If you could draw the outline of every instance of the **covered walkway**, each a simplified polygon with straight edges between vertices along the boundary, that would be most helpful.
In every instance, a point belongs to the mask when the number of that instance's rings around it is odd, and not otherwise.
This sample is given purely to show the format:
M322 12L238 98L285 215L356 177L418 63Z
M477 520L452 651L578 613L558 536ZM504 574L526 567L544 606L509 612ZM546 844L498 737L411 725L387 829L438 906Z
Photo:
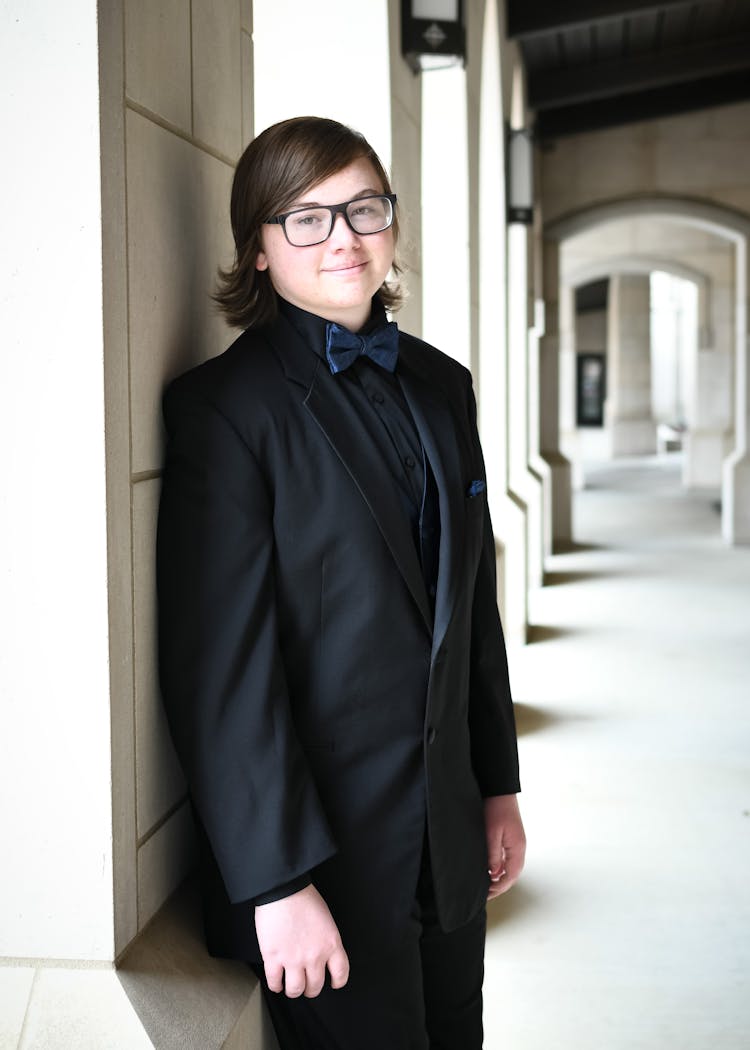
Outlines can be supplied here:
M587 488L576 497L575 550L551 558L546 587L532 596L533 644L512 654L512 671L518 708L529 854L523 882L492 907L487 962L486 1047L531 1050L747 1050L750 1038L750 548L725 548L718 535L716 497L687 493L680 485L678 459L673 456L612 462L589 473Z

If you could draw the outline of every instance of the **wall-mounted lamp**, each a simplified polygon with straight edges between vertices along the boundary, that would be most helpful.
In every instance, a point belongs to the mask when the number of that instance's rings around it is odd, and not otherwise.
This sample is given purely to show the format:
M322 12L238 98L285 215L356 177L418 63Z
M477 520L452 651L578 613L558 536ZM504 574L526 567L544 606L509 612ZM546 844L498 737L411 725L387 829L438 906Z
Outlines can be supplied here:
M426 70L444 68L465 63L466 49L466 39L464 19L464 0L402 0L401 6L402 18L402 54L414 73Z
M534 149L531 129L510 129L508 137L507 214L509 223L531 224L533 220L534 196Z

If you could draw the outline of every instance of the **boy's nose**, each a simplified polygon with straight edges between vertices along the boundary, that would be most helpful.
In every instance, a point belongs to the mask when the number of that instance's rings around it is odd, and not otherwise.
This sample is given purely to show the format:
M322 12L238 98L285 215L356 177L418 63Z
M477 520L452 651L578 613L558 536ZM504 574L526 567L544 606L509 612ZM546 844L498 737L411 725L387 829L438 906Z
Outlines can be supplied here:
M336 243L348 244L358 241L358 235L351 228L347 222L343 213L340 212L334 215L334 221L330 236L331 240Z

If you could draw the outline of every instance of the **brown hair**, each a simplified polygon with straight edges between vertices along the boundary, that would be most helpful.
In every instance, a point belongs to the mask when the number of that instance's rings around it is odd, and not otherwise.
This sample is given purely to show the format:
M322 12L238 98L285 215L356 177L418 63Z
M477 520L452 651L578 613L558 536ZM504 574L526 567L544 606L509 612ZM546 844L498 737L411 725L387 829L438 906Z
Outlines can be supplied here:
M255 269L258 253L262 250L261 228L268 219L281 213L310 188L363 157L370 161L387 194L392 192L388 177L379 158L362 134L333 120L310 116L292 118L272 125L251 142L240 158L233 179L230 212L235 245L235 259L231 268L219 271L219 287L213 297L230 325L243 328L262 325L275 317L277 309L276 295L268 271ZM378 293L386 308L396 309L401 305L402 295L398 284L383 283ZM398 218L394 216L393 228L394 246L398 239ZM398 275L402 268L394 261L393 272Z

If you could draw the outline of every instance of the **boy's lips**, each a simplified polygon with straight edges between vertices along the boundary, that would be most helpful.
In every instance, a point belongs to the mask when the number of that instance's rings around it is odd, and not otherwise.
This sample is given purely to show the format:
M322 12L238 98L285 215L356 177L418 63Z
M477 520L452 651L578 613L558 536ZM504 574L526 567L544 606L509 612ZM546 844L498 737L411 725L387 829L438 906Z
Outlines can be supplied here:
M323 268L325 272L334 273L344 273L349 272L363 268L366 264L366 261L362 260L353 260L342 265L327 267Z

